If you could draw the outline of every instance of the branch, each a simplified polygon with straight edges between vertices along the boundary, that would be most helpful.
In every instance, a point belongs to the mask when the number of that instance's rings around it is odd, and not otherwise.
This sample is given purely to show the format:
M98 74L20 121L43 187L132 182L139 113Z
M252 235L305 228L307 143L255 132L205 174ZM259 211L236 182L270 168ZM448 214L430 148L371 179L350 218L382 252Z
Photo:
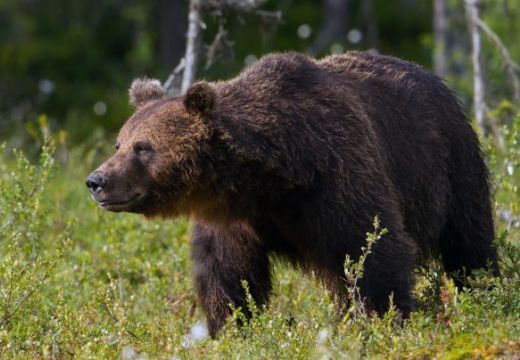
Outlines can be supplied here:
M233 43L228 38L228 34L224 27L225 17L233 12L238 13L249 13L259 17L264 24L271 25L281 23L281 11L268 11L256 10L256 8L268 0L190 0L190 4L188 18L188 26L185 56L181 62L172 72L164 84L163 89L168 92L172 87L177 75L183 70L182 82L180 88L181 95L185 93L196 78L197 65L200 57L200 47L202 35L202 30L205 30L205 25L202 20L202 14L209 13L220 19L218 32L208 49L207 56L206 68L210 67L219 58L226 54L233 54L232 47Z
M505 63L506 68L513 86L514 94L514 99L520 103L520 83L517 75L520 71L520 67L512 58L508 50L495 32L483 21L478 17L475 20L476 25L482 29L499 50Z
M166 81L163 84L163 89L167 94L170 90L174 93L174 83L177 78L177 75L181 73L184 69L185 65L185 58L183 57L180 61L179 63L170 74Z
M244 13L258 17L264 26L271 27L278 25L282 20L282 15L281 11L274 11L256 10L257 7L267 1L265 0L206 0L201 7L201 11L210 13L217 18L218 24L218 31L211 44L207 47L206 56L206 62L205 69L208 69L219 60L233 58L234 54L233 48L234 42L229 39L228 32L225 28L226 18L233 13L237 15Z
M54 262L45 272L43 276L42 276L34 287L28 291L26 291L24 296L20 299L13 309L6 311L7 312L0 320L0 327L1 327L10 322L12 318L24 303L38 290L49 277L51 273L51 271L56 266Z
M233 58L234 56L233 46L234 44L228 37L228 32L225 30L223 21L221 21L219 25L218 31L211 45L207 48L206 57L206 62L205 69L208 69L219 60L222 58Z

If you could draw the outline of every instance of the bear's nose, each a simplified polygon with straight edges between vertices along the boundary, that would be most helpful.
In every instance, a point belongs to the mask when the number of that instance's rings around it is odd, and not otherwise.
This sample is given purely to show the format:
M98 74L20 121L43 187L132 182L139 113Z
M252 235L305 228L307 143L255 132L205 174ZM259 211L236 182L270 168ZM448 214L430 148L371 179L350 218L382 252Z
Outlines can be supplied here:
M86 182L86 186L89 188L92 193L97 193L104 189L106 182L104 178L101 174L95 172L91 174L87 178Z

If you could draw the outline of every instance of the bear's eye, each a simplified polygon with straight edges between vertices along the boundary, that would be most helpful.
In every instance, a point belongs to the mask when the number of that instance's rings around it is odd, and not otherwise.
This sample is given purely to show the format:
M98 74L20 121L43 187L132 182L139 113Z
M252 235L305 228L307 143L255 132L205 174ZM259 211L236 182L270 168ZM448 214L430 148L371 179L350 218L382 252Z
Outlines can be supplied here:
M117 142L115 145L114 143L114 148L117 150L119 150L120 146L119 142L118 144Z
M138 155L152 150L152 148L150 144L145 142L138 142L134 145L133 149L136 154L138 154Z

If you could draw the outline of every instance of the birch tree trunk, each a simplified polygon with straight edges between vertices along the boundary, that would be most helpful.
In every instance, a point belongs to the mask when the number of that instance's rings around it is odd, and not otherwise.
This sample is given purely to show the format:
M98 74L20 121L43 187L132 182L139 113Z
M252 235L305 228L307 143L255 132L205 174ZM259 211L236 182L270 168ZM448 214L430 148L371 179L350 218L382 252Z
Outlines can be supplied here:
M191 0L188 18L188 26L184 67L183 76L181 86L181 93L186 93L186 92L195 79L201 40L201 27L202 21L200 9L200 0Z
M470 35L472 44L472 57L473 71L474 93L474 104L475 118L478 125L484 135L488 135L490 132L490 128L485 122L485 113L486 109L485 100L485 87L483 79L483 74L481 62L481 39L478 25L479 13L478 7L480 4L480 0L465 0L465 5L466 13L468 18Z

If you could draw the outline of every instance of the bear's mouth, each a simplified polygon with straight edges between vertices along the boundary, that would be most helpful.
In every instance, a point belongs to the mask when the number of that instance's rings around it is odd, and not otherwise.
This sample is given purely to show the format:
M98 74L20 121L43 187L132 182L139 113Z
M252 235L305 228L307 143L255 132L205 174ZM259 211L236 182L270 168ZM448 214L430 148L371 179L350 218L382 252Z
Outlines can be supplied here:
M109 199L97 200L99 206L103 209L116 212L128 210L144 196L139 193L137 193L127 199L119 199L115 200Z

